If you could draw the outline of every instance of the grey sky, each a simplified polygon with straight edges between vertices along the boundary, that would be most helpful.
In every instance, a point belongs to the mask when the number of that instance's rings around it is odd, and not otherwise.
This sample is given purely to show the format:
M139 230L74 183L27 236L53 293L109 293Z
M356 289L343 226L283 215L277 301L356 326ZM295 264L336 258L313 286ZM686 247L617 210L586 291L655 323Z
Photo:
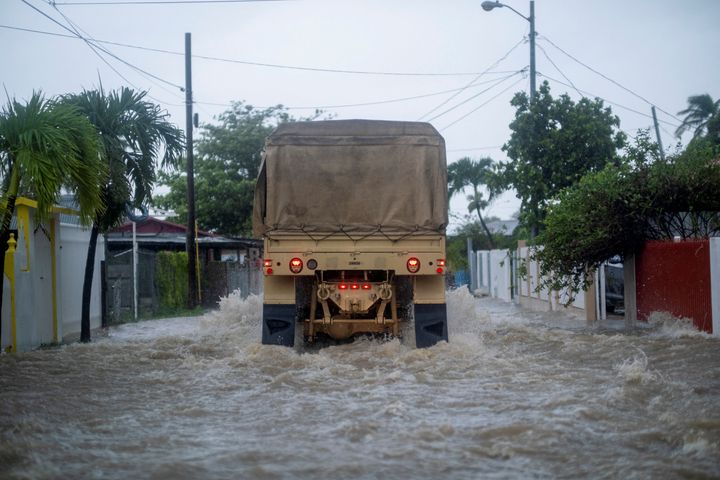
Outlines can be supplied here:
M320 1L314 0L238 3L91 6L60 5L71 0L57 0L57 9L94 38L180 52L184 49L184 32L193 33L193 54L256 62L355 71L449 73L485 71L528 34L528 23L508 9L482 11L479 0L432 1L414 0ZM685 107L688 95L706 93L720 98L720 64L716 58L720 43L720 2L713 0L537 0L535 5L538 36L537 71L567 84L565 76L579 89L649 116L650 105L572 60L549 42L673 115ZM477 75L419 76L371 75L303 71L194 59L193 91L202 122L223 111L222 104L241 99L258 106L281 104L292 107L345 105L411 97L464 87ZM11 97L27 98L35 88L52 95L96 87L99 74L106 89L117 87L125 82L81 41L0 28L0 79ZM519 74L432 121L446 139L449 162L464 156L506 158L499 148L508 138L513 111L509 101L515 91L528 89L528 77ZM425 115L452 94L436 95L414 100L346 108L325 108L339 118L368 118L425 121L493 85L507 74L486 74L478 82L493 82L471 87L429 116ZM184 85L184 57L106 45L115 55L173 84ZM184 94L174 87L147 78L109 57L108 61L136 87L150 90L151 96L162 101L176 123L184 128ZM19 0L0 0L0 21L2 25L62 33L68 33ZM523 42L492 70L513 72L529 64L528 43ZM611 104L626 133L649 127L652 119ZM507 219L520 203L509 193L498 199L489 212ZM659 111L665 148L678 141L672 135L679 121ZM60 22L66 22L45 0L26 0ZM550 80L554 96L565 92L578 99L576 90ZM527 16L528 1L507 0L508 4ZM456 213L465 214L465 200L457 198L452 205ZM300 117L311 110L297 109L291 112ZM544 49L562 73L547 58L540 48Z

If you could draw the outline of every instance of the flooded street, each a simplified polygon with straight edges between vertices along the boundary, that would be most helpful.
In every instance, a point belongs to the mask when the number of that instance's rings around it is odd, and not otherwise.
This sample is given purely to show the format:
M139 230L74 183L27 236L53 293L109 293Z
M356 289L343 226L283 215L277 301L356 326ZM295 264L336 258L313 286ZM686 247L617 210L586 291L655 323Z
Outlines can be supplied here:
M157 320L119 326L92 343L0 357L0 478L260 478L403 478L720 478L720 340L696 332L680 322L659 317L654 324L630 335L611 330L586 329L583 321L556 314L526 312L495 300L475 299L463 290L448 293L450 343L419 351L398 341L360 340L350 344L298 352L291 349L260 345L260 299L225 298L220 310L199 318Z

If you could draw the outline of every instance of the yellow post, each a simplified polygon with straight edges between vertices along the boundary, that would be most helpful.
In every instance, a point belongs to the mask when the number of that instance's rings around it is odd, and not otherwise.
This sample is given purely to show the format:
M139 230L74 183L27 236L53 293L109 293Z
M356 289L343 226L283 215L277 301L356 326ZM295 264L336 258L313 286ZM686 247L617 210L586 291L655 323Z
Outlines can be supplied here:
M16 218L17 218L18 234L22 231L25 246L26 258L25 267L20 269L24 272L30 272L30 233L31 229L30 220L30 210L31 206L22 203L17 207Z
M52 217L50 225L50 237L51 259L51 277L52 299L52 316L53 338L53 343L59 343L57 305L57 280L56 235L57 231L56 226L57 217Z
M16 310L15 274L14 260L14 256L16 249L16 242L14 233L11 233L8 242L8 248L5 253L4 275L8 277L10 289L10 310L11 332L11 344L7 351L11 352L17 352Z
M196 220L195 222L195 242L196 256L195 254L196 266L197 289L198 295L198 303L201 304L202 302L201 284L200 271L199 249L198 234L198 225Z

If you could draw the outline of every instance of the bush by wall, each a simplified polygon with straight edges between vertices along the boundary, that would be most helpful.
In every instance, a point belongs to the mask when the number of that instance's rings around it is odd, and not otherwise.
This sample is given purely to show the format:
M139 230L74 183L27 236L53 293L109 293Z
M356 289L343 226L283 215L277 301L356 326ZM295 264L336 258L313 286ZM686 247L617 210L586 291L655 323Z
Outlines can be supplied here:
M180 309L186 306L188 294L187 271L187 263L188 261L186 252L171 252L163 251L157 253L156 260L156 270L155 281L158 294L160 309Z

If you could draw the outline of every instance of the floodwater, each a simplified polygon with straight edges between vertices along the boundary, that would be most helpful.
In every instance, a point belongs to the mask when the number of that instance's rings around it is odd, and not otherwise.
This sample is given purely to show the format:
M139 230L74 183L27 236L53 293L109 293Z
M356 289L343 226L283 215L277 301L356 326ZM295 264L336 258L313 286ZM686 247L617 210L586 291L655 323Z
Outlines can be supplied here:
M419 351L398 341L368 340L302 352L259 344L259 298L227 297L219 310L201 318L157 320L119 326L92 343L0 357L0 478L87 478L110 479L145 478L309 479L525 478L720 478L720 340L695 331L681 321L657 316L650 326L629 334L609 329L586 329L581 321L563 315L530 313L493 300L472 298L465 290L449 292L450 343Z

